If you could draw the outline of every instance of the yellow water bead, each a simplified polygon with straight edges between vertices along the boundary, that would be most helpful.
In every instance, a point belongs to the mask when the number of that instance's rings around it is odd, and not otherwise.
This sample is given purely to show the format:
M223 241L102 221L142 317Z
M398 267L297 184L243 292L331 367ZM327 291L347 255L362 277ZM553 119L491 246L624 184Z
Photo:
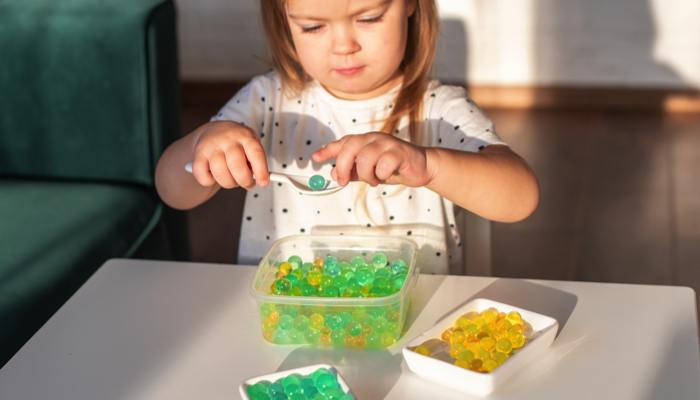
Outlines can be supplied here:
M481 328L481 327L486 321L482 316L478 316L472 319L471 320L472 324L475 324L477 327Z
M453 327L450 327L442 333L441 338L442 341L448 343L450 343L450 339L454 329Z
M460 352L459 351L458 358L466 361L471 362L475 357L474 353L470 350L465 348L465 349Z
M466 313L462 316L470 320L472 320L480 315L479 314L477 311L471 311Z
M284 262L279 265L278 270L286 275L289 275L293 268L291 263L287 262Z
M456 331L454 332L453 332L450 339L450 343L462 343L465 341L466 337L464 333L460 331Z
M461 351L465 350L465 346L461 343L453 343L450 348L450 355L454 358L459 358L459 355Z
M484 337L479 342L482 347L490 352L496 347L496 342L493 338L489 337Z
M483 362L482 366L482 370L486 371L487 372L491 372L496 368L497 368L499 364L495 360L491 359L488 359Z
M497 315L498 315L498 311L494 309L487 309L481 313L481 315L487 323L494 322L495 322Z
M477 338L475 334L470 333L466 333L465 336L465 343L468 343L479 342L479 339Z
M455 323L455 328L463 328L470 324L470 320L464 317L461 317L457 319Z
M415 352L425 356L430 356L430 351L426 346L420 345L415 348L414 351Z
M478 354L476 353L483 348L482 347L479 343L473 342L475 343L470 343L465 347L468 349L474 354Z
M324 259L320 257L319 257L314 260L314 265L324 266Z
M496 343L496 349L500 352L507 354L512 350L513 346L513 342L508 338L502 338L504 339L499 339Z
M461 359L459 359L455 361L454 365L455 365L459 367L467 369L471 369L471 363L468 361Z
M513 326L511 322L506 319L500 319L496 324L496 326L498 330L506 332Z
M492 353L492 359L496 361L500 365L504 363L509 357L507 354L500 352L494 352L496 353Z
M514 348L518 348L522 347L525 343L525 338L523 334L519 332L510 332L509 335L509 339L512 343Z
M507 314L506 319L512 323L513 324L522 324L522 319L520 315L517 311L512 311Z
M488 322L481 326L482 333L483 332L485 332L491 334L497 330L497 327L495 323L493 322Z
M488 337L490 336L489 333L485 332L480 332L475 336L480 340L484 338L484 337Z
M477 351L477 353L475 355L476 358L483 360L487 360L491 358L491 353L487 350L482 348L481 350Z
M508 337L508 335L507 333L503 331L498 330L494 332L491 335L492 338L497 341Z
M480 331L480 327L473 323L472 323L463 328L466 333L470 333L475 335L479 333Z

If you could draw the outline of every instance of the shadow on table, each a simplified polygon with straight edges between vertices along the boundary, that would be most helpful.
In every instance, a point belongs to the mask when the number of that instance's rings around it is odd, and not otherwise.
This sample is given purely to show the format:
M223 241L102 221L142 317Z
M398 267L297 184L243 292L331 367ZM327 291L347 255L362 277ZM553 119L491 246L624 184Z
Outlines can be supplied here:
M402 338L413 324L433 297L437 292L439 288L446 279L446 275L440 275L439 279L419 279L416 285L411 292L411 297L408 310L402 331Z
M299 347L290 353L278 368L277 372L321 363L326 363L335 367L343 377L357 398L362 399L384 398L397 382L401 374L401 365L403 358L402 353L394 354L385 349L337 348L307 347Z
M557 335L563 330L577 303L578 297L570 293L542 285L526 281L515 279L500 278L472 296L464 302L444 314L440 319L444 318L474 299L483 298L508 304L556 319L559 324Z

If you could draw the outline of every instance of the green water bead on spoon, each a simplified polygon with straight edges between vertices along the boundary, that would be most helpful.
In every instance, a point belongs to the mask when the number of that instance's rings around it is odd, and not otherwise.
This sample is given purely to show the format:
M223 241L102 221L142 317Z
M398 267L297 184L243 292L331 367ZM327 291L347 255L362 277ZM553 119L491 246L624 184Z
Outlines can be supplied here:
M326 180L323 176L319 175L313 175L313 176L309 178L309 188L315 191L321 190L325 188L326 186Z

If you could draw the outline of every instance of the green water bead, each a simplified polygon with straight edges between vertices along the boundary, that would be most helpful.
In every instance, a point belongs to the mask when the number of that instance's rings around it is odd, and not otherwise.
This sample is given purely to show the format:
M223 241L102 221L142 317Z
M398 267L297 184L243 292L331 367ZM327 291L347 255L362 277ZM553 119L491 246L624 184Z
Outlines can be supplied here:
M344 292L348 285L348 280L344 276L340 275L333 277L332 285L337 287L341 292Z
M338 287L331 285L327 285L329 286L326 286L323 292L326 296L331 297L339 297L340 295L340 291Z
M315 380L316 386L320 392L325 393L328 389L333 388L337 388L338 384L337 378L331 374L322 374Z
M267 388L267 392L269 395L273 395L277 393L284 393L284 388L282 384L280 383L274 382L276 383L271 383Z
M350 336L355 337L359 336L362 332L362 328L360 323L354 321L349 323L346 327L346 331Z
M375 278L382 277L388 279L390 278L392 274L390 269L385 267L383 268L379 268L374 271L375 275Z
M309 326L311 329L318 330L322 328L325 324L325 322L324 317L319 314L315 313L316 314L312 314L309 318Z
M325 394L327 400L340 400L343 395L344 397L344 392L340 389L336 387L326 389L324 396Z
M353 322L353 315L347 312L343 312L339 314L338 315L338 316L341 320L341 326L346 326L350 323Z
M392 280L392 284L395 288L400 289L402 288L407 278L407 274L400 274L395 276Z
M302 283L299 287L300 290L302 295L306 297L315 295L316 294L316 290L314 286L308 283Z
M301 331L305 331L309 326L309 318L303 315L300 315L295 318L294 317L293 325L296 330Z
M292 273L283 278L289 281L293 287L299 286L298 285L299 281L299 277L295 274ZM282 279L278 280L281 281L282 281Z
M288 315L282 315L281 317L280 315L278 322L277 322L279 327L284 330L290 330L293 328L294 324L294 319L292 316Z
M324 265L327 265L331 263L338 263L338 259L334 256L327 256L324 260Z
M344 343L346 337L346 333L344 329L340 328L342 329L337 330L333 330L330 335L331 341L332 343L336 345L340 345Z
M295 275L301 282L301 280L304 276L304 272L299 268L295 269L291 271L290 275Z
M324 263L325 268L326 268L325 272L329 275L334 277L339 275L341 273L342 269L342 268L338 263L334 262L329 262L331 263Z
M406 266L405 262L403 260L399 259L396 260L395 260L391 263L390 267L393 274L398 274L398 273L401 268Z
M364 258L360 257L356 257L352 259L350 264L356 269L366 265Z
M325 287L331 285L331 284L334 278L330 275L325 274L321 276L320 285L320 286Z
M332 373L328 370L324 368L319 368L318 370L314 371L311 375L311 379L315 382L317 382L319 377L322 375L326 374L330 374Z
M325 318L325 325L332 329L333 330L337 330L342 329L343 325L343 323L342 318L337 315L331 314L327 314Z
M261 315L265 316L263 317L268 317L271 313L276 311L276 309L274 305L270 303L265 303L261 306L260 311Z
M288 344L289 342L289 332L288 330L280 329L276 329L273 334L273 341L274 343L283 344Z
M372 264L377 268L382 268L386 266L387 264L387 256L381 253L379 253L374 256L372 260Z
M362 287L362 286L355 277L348 279L348 289L353 292L355 292L359 291Z
M299 256L295 255L293 255L289 257L287 261L288 262L292 265L294 269L300 268L302 264L303 260Z
M368 268L363 268L356 272L356 280L363 286L368 286L372 284L374 280L374 273Z
M373 321L372 326L373 332L376 332L380 334L387 332L389 328L389 323L387 319L383 317L378 317L380 318L377 318Z
M310 328L308 328L308 329L304 331L304 339L305 339L307 343L312 344L316 343L319 341L320 337L320 332L321 331Z
M373 284L374 287L380 289L388 285L389 283L386 277L375 277Z
M292 286L291 281L285 278L282 278L275 281L275 288L277 292L277 293L284 294L288 293L291 290Z
M308 184L310 189L316 191L324 189L326 186L326 180L323 176L319 175L314 175L309 178Z
M310 273L309 272L311 268L314 264L311 262L305 262L307 263L303 263L300 268L304 274Z
M289 396L288 400L307 400L307 397L301 392L297 393L295 393L290 396Z

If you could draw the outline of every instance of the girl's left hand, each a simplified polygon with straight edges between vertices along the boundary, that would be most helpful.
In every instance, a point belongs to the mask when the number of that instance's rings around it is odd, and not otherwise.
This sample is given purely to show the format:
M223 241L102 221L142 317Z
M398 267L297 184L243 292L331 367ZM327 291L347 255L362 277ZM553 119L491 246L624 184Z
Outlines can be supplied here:
M364 181L374 187L380 184L401 184L412 187L421 187L432 181L434 172L428 157L430 149L414 145L406 141L381 132L372 132L364 134L345 136L338 140L327 145L313 154L314 161L323 162L333 158L337 158L335 167L331 170L331 177L343 186L352 181Z

